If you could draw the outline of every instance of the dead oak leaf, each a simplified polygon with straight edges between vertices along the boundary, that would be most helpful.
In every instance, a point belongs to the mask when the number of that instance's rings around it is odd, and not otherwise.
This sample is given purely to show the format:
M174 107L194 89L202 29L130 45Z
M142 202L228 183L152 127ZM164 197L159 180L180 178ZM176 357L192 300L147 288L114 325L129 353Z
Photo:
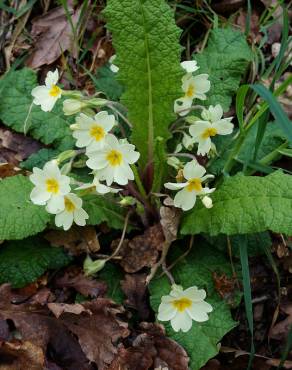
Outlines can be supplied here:
M35 41L36 48L35 48L27 62L27 65L32 68L37 68L45 64L49 65L59 58L64 51L71 50L75 55L74 46L74 36L71 24L70 23L65 12L64 8L60 6L51 10L44 15L36 18L32 20L32 29L31 34ZM80 8L75 11L69 4L68 8L70 15L72 24L76 29L80 14Z
M59 303L48 303L48 307L57 319L58 318L64 313L69 313L77 315L79 315L83 312L87 312L90 316L91 314L90 310L86 310L83 305L82 305L78 303L73 304Z
M124 270L129 273L133 273L138 271L145 267L152 267L156 263L164 241L164 235L160 224L157 224L147 229L142 235L139 235L130 240L125 239L120 250L119 254L122 258L120 263ZM112 243L112 248L115 249L119 243L119 240L114 240Z
M127 328L127 324L117 319L116 315L122 313L122 308L114 304L110 299L99 298L92 301L83 303L85 309L91 311L91 316L87 312L77 316L65 312L61 315L61 319L64 325L73 333L77 336L81 347L89 360L97 365L99 370L107 369L108 365L110 365L117 353L116 343L122 338L129 336L129 331Z
M41 348L28 341L21 341L15 340L11 342L0 342L0 370L21 370L25 369L34 370L43 370L44 368L45 359L43 351Z
M274 339L282 340L283 339L285 340L288 335L289 332L292 324L292 303L288 303L290 304L283 305L280 307L281 311L287 315L287 317L273 326L270 331L269 336Z

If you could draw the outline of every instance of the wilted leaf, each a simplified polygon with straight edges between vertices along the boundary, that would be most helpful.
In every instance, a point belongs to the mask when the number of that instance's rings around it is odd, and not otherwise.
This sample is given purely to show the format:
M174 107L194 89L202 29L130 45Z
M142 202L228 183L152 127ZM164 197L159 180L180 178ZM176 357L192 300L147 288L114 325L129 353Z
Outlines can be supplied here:
M50 64L52 63L67 50L74 51L74 37L76 37L73 33L72 27L63 7L61 6L53 9L44 15L36 18L32 20L32 28L31 35L36 39L35 43L36 47L27 62L28 67L37 68L45 64ZM80 13L80 8L75 11L68 3L68 8L70 15L72 26L76 28Z
M119 254L122 258L120 263L124 270L129 273L133 273L139 271L145 266L150 267L154 265L157 260L162 247L164 241L164 237L161 226L159 223L145 230L144 234L136 236L131 240L125 239L121 248ZM115 240L112 244L113 250L118 246L119 240Z
M148 299L147 295L146 280L146 274L125 274L125 280L121 281L121 287L127 298L125 302L126 305L137 310L139 315L140 319L145 320L149 317Z
M23 341L14 340L13 342L0 342L0 370L20 370L24 369L35 370L44 370L45 357L42 349L39 347L28 341L21 342Z
M50 310L54 315L57 319L58 318L64 313L68 313L72 314L79 315L84 312L89 313L87 314L91 315L91 312L90 311L85 309L84 306L78 303L73 304L59 303L54 303L52 302L47 305Z
M179 226L180 218L181 213L179 209L174 207L168 207L162 206L160 209L160 214L161 218L160 221L166 241L171 242L175 240L176 240L177 236L178 226Z

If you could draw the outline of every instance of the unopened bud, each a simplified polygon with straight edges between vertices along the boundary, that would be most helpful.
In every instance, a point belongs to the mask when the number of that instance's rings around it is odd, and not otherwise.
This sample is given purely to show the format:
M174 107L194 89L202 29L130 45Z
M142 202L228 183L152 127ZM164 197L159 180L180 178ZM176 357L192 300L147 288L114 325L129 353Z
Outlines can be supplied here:
M65 115L71 115L76 114L82 110L82 108L86 107L87 104L79 100L75 99L66 99L63 103L63 111Z
M205 207L208 208L208 209L213 207L213 203L211 198L207 196L205 196L202 198L202 202Z
M95 274L101 270L102 270L106 263L106 261L105 259L101 260L97 260L93 261L90 257L91 256L87 256L83 264L83 269L86 276L94 275Z

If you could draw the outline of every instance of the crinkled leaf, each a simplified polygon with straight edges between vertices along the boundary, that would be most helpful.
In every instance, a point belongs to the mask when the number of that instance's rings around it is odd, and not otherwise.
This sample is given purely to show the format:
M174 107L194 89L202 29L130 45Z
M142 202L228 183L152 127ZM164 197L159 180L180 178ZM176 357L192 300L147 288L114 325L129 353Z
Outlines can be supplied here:
M281 172L277 171L265 177L255 177L239 175L226 179L219 189L215 191L212 196L213 202L213 208L207 209L199 202L192 211L185 216L182 222L181 234L197 234L203 232L211 235L226 234L228 235L261 232L268 230L275 232L291 235L292 231L292 221L291 217L292 203L292 177Z
M219 351L218 344L222 337L237 324L232 320L229 309L226 303L220 299L214 288L212 272L225 273L230 276L232 275L230 265L224 255L205 244L200 245L196 244L196 248L173 269L172 273L177 284L181 284L185 289L191 286L197 286L206 290L207 294L207 300L213 307L213 311L209 316L209 320L203 323L193 322L192 327L187 333L179 332L174 332L169 322L163 322L166 328L166 334L176 341L186 349L190 358L190 368L193 370L198 370L211 358L215 356ZM170 284L167 277L154 280L150 285L151 304L156 313L162 296L170 293Z
M9 74L0 81L1 100L0 101L0 118L4 124L10 127L17 132L25 132L25 121L27 120L26 126L29 128L28 133L33 137L41 141L45 144L52 144L60 150L64 150L74 147L74 141L69 126L70 119L64 117L62 110L62 102L59 100L54 108L51 112L43 112L39 106L33 105L29 115L29 112L32 102L31 90L37 85L37 78L36 74L32 69L24 68L18 71L15 71Z
M128 108L128 117L133 126L132 143L136 145L141 155L142 163L147 162L147 149L149 160L153 157L154 138L160 136L165 139L169 138L168 126L174 118L173 109L174 100L179 97L180 93L182 70L179 65L181 48L179 44L180 31L175 24L173 12L164 0L110 0L104 13L106 17L108 29L113 33L113 43L117 56L115 63L120 69L116 77L121 81L126 90L121 99L122 103Z
M115 101L119 99L123 92L123 88L121 84L116 80L116 73L112 72L107 66L103 66L97 70L97 78L94 79L94 84L97 91L102 91L107 97L107 98Z
M57 269L61 268L69 263L71 259L68 255L64 253L62 249L52 247L44 240L37 238L29 238L21 241L11 241L4 244L0 249L0 284L5 283L10 283L13 287L18 288L25 286L39 278L46 270L53 269Z
M83 198L83 207L89 215L89 219L86 224L92 225L96 225L105 222L111 227L115 229L122 229L124 224L125 209L115 203L112 198L105 196L89 195Z
M50 161L51 160L56 157L59 153L59 151L58 150L43 148L37 152L32 154L29 158L22 162L20 166L28 170L32 170L34 166L42 169L46 162Z
M21 175L6 178L0 182L0 240L21 239L39 232L45 229L46 225L50 218L44 207L35 205L30 200L30 193L33 187L33 186L29 179Z
M221 104L225 112L229 110L232 98L239 86L242 77L249 63L252 59L252 54L244 35L241 31L237 31L231 28L217 28L212 31L209 39L207 48L200 54L193 55L200 68L197 73L207 73L211 82L211 88L207 95L208 99L200 103L207 106L213 104L211 105Z

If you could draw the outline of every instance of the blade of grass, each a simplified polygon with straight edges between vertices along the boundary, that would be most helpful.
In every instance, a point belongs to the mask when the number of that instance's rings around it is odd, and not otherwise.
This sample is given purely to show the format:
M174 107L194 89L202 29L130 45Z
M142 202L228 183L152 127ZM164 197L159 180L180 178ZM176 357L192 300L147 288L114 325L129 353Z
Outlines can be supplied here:
M292 143L292 126L291 122L281 106L274 96L267 88L260 84L253 84L255 85L251 85L251 88L267 102L270 110L274 117L276 121L282 130L291 145Z
M240 258L242 270L243 283L244 297L245 308L248 324L249 330L251 334L251 345L249 361L247 370L251 369L252 364L255 353L254 340L254 335L253 314L252 301L251 292L250 277L248 260L247 247L247 237L245 236L240 243Z
M290 325L287 341L285 347L285 348L281 357L281 360L279 366L278 365L277 370L280 369L282 369L286 360L287 356L288 356L290 351L292 347L292 325Z
M238 90L236 97L236 113L239 125L240 131L242 134L244 130L244 104L245 100L249 87L249 85L242 85Z

